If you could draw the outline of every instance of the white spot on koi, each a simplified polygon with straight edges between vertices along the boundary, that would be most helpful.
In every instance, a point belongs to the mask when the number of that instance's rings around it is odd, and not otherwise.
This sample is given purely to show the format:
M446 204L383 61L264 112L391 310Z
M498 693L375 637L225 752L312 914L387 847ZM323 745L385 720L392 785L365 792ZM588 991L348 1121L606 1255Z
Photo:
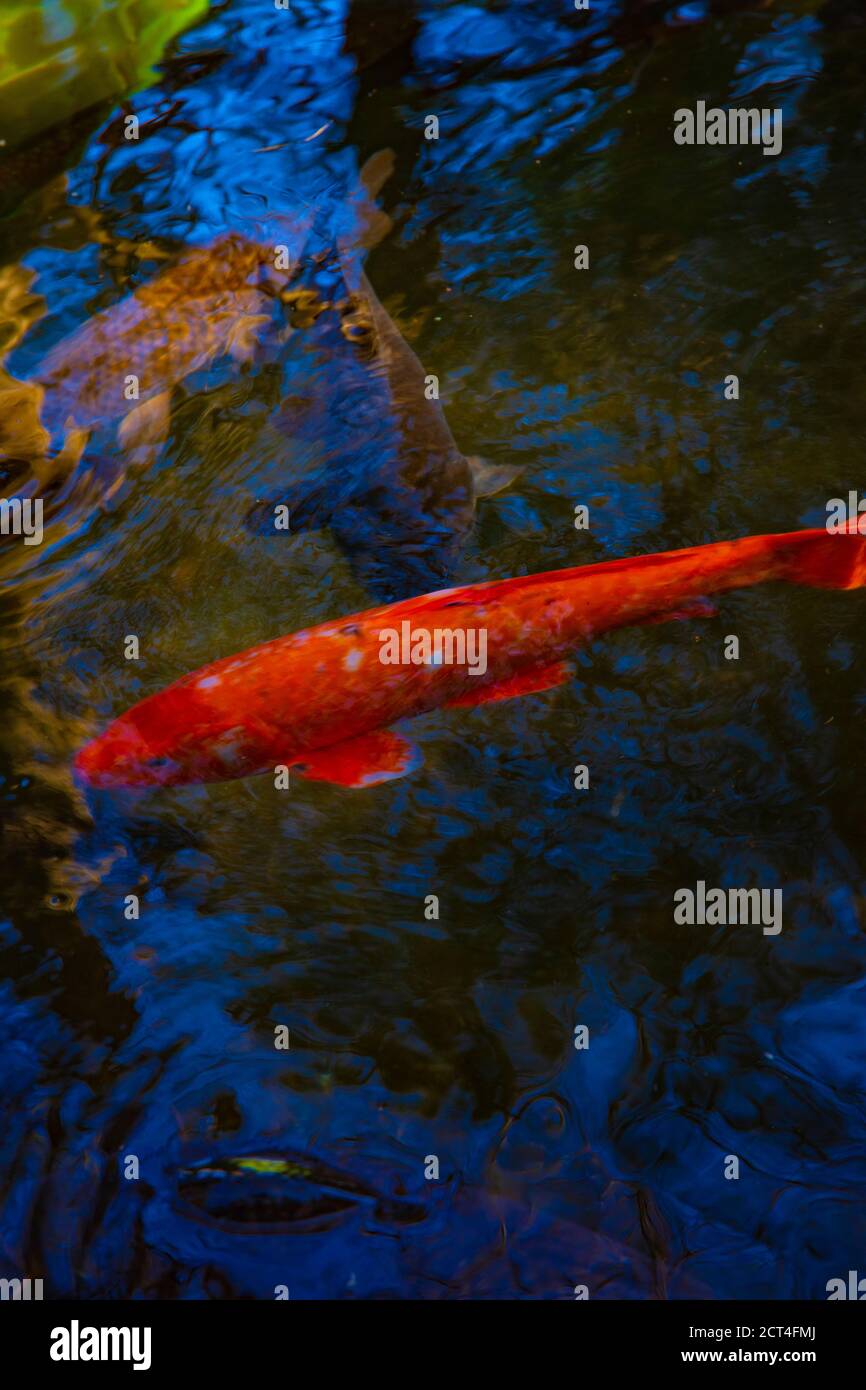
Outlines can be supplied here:
M221 734L211 745L213 753L227 766L231 766L239 753L243 742L244 731L242 726L236 726Z

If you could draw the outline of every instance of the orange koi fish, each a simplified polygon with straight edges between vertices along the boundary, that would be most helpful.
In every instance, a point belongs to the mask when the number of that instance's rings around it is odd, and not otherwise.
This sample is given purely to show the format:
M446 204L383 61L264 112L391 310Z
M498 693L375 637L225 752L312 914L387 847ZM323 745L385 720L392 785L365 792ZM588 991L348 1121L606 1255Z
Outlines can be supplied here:
M470 706L553 688L570 678L566 659L576 647L618 627L703 615L711 611L705 596L770 580L834 589L858 588L866 584L866 535L859 535L856 519L841 533L813 530L755 537L438 591L370 610L281 637L201 668L134 706L77 754L75 768L88 784L100 787L171 785L233 779L289 765L306 777L357 789L402 776L420 765L418 750L389 727L395 722L443 707Z

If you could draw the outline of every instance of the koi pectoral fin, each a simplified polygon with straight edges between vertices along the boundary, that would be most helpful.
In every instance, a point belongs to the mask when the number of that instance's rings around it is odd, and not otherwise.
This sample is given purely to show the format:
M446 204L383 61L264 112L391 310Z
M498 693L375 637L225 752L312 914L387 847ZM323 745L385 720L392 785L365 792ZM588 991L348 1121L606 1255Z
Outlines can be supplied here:
M658 613L647 618L641 619L631 625L655 625L674 620L686 620L696 618L712 618L718 616L718 607L706 598L698 598L688 601L676 608Z
M371 733L314 751L292 766L304 777L310 780L326 781L346 788L359 789L396 779L415 771L423 762L421 751L407 740L388 730Z
M515 466L493 464L477 456L467 456L466 461L470 468L475 498L481 498L493 496L508 488L521 476L523 469Z
M227 346L227 350L232 359L239 364L246 364L252 361L259 343L259 336L264 327L272 322L270 316L265 314L249 314L239 318L230 331Z
M487 703L540 692L556 687L567 682L571 676L571 668L566 662L558 662L546 666L533 668L495 684L482 685L476 690L471 689L454 699L447 702L446 707L476 707Z
M169 391L163 391L143 401L127 413L118 426L117 437L124 450L129 451L131 463L151 462L169 435L171 396Z

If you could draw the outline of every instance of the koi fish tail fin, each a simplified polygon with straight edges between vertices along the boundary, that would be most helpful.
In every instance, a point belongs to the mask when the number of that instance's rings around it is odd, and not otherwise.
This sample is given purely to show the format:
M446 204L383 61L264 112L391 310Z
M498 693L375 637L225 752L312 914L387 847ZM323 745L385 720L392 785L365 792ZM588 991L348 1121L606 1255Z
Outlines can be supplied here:
M393 172L395 165L394 151L386 148L369 157L360 171L359 178L361 193L356 197L359 219L359 227L356 240L359 247L368 250L378 244L390 231L393 225L391 217L375 206L374 201Z
M863 533L858 528L858 519L852 520L835 532L816 529L777 537L782 565L780 577L793 583L828 589L852 589L866 586L866 517L862 517Z
M358 187L349 200L355 222L351 231L337 236L337 245L344 279L350 292L358 293L361 281L361 252L370 250L385 238L393 225L390 217L375 205L375 199L394 170L395 158L393 150L385 149L369 157L360 171Z
M376 198L385 184L393 173L395 165L394 151L387 147L370 156L363 165L359 175L359 181L368 199L372 200Z

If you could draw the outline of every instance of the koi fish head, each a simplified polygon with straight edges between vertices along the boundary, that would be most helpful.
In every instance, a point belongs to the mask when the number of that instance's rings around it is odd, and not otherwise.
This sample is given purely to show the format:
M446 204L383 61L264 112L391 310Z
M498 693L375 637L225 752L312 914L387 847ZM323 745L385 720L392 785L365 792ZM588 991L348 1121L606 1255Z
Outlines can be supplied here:
M80 750L74 761L75 772L90 786L104 788L168 786L226 780L259 772L270 764L269 752L262 752L260 733L253 720L239 718L235 708L226 713L213 706L201 689L202 679L211 682L210 690L219 688L220 678L210 674L203 678L197 675L192 684L187 678L142 701L111 723L107 729Z
M77 773L89 786L105 788L144 786L162 786L185 782L191 779L181 763L171 756L141 729L133 719L126 715L114 721L103 734L86 744L75 757L74 766Z

